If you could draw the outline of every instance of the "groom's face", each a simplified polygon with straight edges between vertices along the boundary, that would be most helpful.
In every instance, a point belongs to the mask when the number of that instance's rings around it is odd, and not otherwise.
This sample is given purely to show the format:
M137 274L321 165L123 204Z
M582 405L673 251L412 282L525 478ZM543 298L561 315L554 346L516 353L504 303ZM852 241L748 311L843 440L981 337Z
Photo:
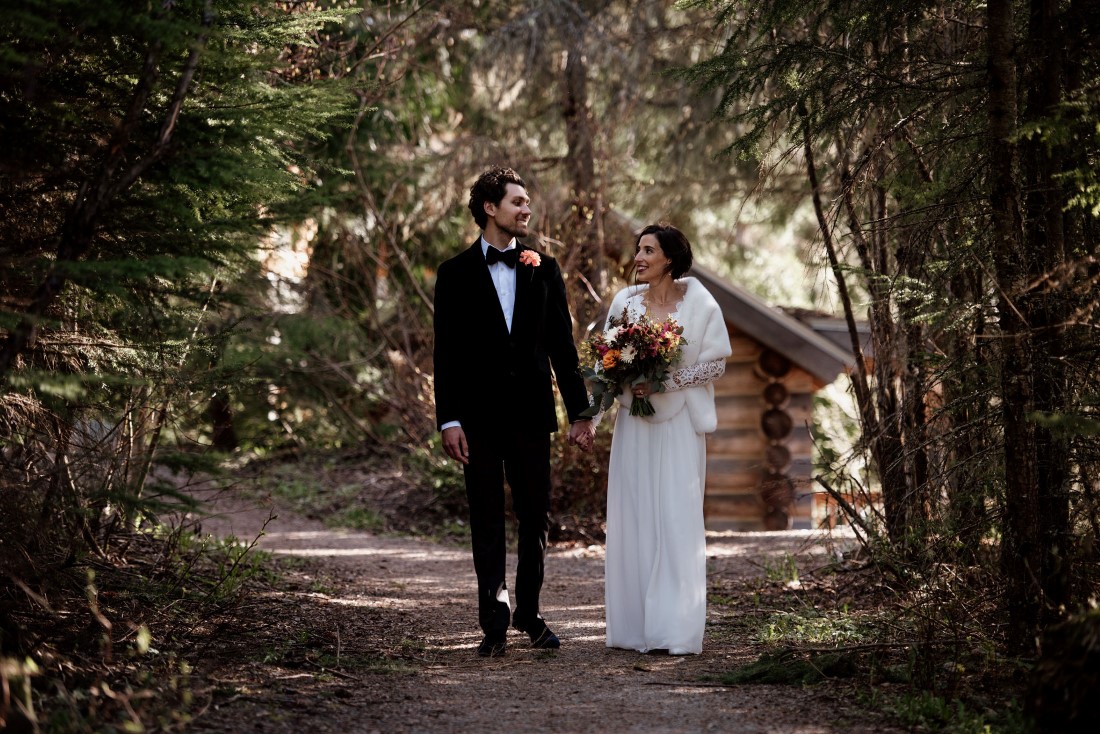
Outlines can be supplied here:
M512 237L525 237L528 233L528 227L531 216L530 200L524 187L508 182L503 199L499 204L486 203L486 211L491 222L495 223L496 227Z

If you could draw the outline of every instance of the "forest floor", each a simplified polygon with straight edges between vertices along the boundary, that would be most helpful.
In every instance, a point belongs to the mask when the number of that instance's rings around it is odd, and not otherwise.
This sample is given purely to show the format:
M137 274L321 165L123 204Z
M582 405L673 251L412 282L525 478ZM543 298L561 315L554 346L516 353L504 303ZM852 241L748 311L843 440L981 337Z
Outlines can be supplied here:
M810 734L896 731L886 713L876 713L865 684L835 679L812 685L724 684L721 677L776 647L761 641L761 631L786 611L773 608L780 595L797 608L814 609L813 598L797 599L802 584L791 571L798 568L804 581L829 564L845 539L803 532L715 534L707 538L711 602L702 655L670 657L607 649L603 643L603 546L560 545L550 548L542 613L563 641L560 651L531 650L525 635L512 631L504 658L478 659L474 577L469 550L459 544L330 528L267 500L222 499L208 504L202 532L254 539L266 525L257 547L274 556L282 577L261 593L252 593L215 634L219 646L206 654L193 673L198 695L189 731L294 733L361 732L774 732Z

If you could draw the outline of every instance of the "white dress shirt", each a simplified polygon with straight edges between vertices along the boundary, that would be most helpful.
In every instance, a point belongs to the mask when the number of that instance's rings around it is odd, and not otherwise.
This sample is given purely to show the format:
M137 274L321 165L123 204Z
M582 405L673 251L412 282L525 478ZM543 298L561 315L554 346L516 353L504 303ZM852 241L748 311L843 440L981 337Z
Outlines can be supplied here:
M514 311L516 287L516 268L509 267L501 261L487 266L494 284L509 333L511 332ZM483 237L480 241L483 257L487 254L488 248L492 247ZM514 250L517 246L514 237L502 251Z

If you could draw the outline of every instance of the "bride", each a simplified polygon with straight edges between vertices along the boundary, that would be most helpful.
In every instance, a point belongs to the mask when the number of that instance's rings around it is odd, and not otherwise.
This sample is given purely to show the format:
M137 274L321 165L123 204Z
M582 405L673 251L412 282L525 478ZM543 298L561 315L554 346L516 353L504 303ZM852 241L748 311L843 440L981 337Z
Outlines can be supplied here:
M663 385L639 385L617 397L626 409L634 398L649 396L656 414L646 417L630 416L628 410L618 410L613 436L609 470L605 580L606 645L610 647L681 654L701 652L706 613L706 560L703 502L706 463L704 434L717 428L712 382L722 375L731 348L722 313L716 301L697 279L684 276L692 265L691 244L677 228L653 224L642 229L636 244L635 268L637 285L626 287L615 296L608 315L619 316L626 309L632 322L644 315L659 322L673 316L684 328L684 354Z

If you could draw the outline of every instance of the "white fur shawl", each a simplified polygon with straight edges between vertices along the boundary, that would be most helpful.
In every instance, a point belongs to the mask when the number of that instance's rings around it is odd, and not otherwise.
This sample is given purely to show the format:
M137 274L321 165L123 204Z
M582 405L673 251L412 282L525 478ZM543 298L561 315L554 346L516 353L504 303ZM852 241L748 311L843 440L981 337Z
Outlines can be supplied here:
M687 340L680 363L671 368L675 370L701 363L727 358L732 352L728 334L720 308L710 293L695 277L685 277L679 281L687 285L684 298L677 315L677 320L684 328L683 337ZM707 433L715 430L717 426L713 383L690 387L673 391L653 394L650 398L655 409L655 415L641 419L656 423L669 420L687 406L696 433ZM649 285L624 287L613 299L608 316L619 316L632 299L642 297ZM633 398L628 390L618 396L619 403L628 408ZM634 299L632 313L644 312L644 308Z

